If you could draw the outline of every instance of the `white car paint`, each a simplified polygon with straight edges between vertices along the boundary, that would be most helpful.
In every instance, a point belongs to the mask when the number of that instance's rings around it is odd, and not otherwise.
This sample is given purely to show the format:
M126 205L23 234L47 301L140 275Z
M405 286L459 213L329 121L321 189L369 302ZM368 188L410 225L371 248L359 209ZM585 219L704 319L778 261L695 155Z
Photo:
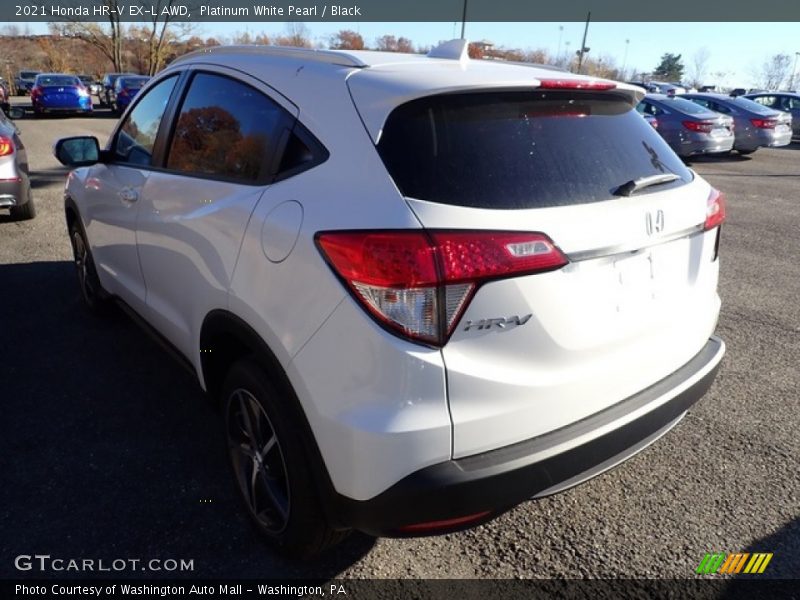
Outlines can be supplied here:
M98 264L102 286L126 301L189 358L203 381L199 333L205 316L214 309L227 309L253 328L278 358L298 396L336 491L353 500L371 499L406 476L429 465L498 448L552 431L613 405L675 371L696 354L714 331L720 303L717 293L718 261L713 260L715 231L686 233L704 223L709 186L699 178L679 189L585 205L515 211L458 207L402 197L374 148L390 111L410 99L441 93L485 89L534 89L542 79L589 79L528 67L366 52L282 51L227 48L180 58L138 95L137 103L160 78L191 68L206 68L247 81L291 111L329 150L329 159L301 175L266 186L248 186L113 165L98 165L78 170L65 190L77 205ZM425 347L387 332L365 313L322 259L313 237L322 230L461 228L546 232L568 257L605 250L608 254L570 263L562 270L486 283L475 295L443 349ZM532 314L526 324L501 330L465 331L467 321ZM661 244L647 236L643 216L647 210L664 210L667 225L662 237L681 236ZM300 218L266 220L289 201L302 210ZM643 95L637 87L619 84L618 88L634 106ZM124 189L134 189L140 195L134 208L117 196ZM270 231L279 241L279 256L271 257Z

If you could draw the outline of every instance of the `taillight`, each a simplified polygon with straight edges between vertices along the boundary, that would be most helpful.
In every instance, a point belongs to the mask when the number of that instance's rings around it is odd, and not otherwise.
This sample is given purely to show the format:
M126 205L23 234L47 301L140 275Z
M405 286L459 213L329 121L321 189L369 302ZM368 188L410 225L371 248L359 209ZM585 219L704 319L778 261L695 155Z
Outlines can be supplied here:
M710 133L714 127L714 122L708 121L683 121L682 123L685 128L697 132Z
M446 342L475 291L486 281L555 270L567 264L568 260L547 235L538 233L450 230L402 230L398 231L372 231L326 232L317 234L316 239L321 252L337 275L345 282L361 305L382 325L393 332L414 340L441 347Z
M562 79L541 79L539 87L543 89L571 89L594 90L609 90L617 88L616 83L608 81L598 80Z
M117 95L119 96L126 97L128 94L129 93L127 89L126 88L122 88L118 93Z
M13 140L8 137L0 135L0 157L6 156L10 155L14 153L14 147Z
M712 188L708 198L707 204L706 219L704 225L704 230L707 231L719 226L723 223L726 217L726 206L724 194L718 190Z
M778 123L778 119L764 119L754 118L750 120L754 127L762 129L774 129Z
M31 99L37 98L38 96L42 95L42 91L41 87L37 86L35 86L31 89L30 96L31 94Z

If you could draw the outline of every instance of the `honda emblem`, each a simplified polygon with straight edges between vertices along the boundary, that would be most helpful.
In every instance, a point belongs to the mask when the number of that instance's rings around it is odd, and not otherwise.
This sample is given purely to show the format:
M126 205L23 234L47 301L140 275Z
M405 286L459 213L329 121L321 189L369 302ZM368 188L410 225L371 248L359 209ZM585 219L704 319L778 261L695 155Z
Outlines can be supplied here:
M665 223L665 219L663 210L658 210L654 213L649 211L646 215L646 231L648 236L651 236L655 233L661 233L664 229Z

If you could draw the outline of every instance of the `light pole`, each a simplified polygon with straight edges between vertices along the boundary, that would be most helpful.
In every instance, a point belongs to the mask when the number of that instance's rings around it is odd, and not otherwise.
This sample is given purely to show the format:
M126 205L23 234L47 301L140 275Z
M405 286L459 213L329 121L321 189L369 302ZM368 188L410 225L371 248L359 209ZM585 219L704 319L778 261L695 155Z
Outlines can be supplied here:
M578 68L577 70L580 75L584 56L590 49L586 46L586 42L591 15L591 12L588 12L585 27L583 38L580 50L577 51L578 59Z
M465 29L467 14L467 10L468 0L464 0L463 9L462 21L461 36L461 40L465 39Z
M791 89L789 90L794 90L795 80L797 68L797 64L798 56L800 56L800 52L795 52L795 57L792 72L789 88Z
M563 25L560 25L559 28L558 47L556 57L556 61L559 61L561 56L561 52L562 38L564 28Z
M623 63L621 75L621 79L626 79L626 72L628 53L630 39L625 39L625 47Z

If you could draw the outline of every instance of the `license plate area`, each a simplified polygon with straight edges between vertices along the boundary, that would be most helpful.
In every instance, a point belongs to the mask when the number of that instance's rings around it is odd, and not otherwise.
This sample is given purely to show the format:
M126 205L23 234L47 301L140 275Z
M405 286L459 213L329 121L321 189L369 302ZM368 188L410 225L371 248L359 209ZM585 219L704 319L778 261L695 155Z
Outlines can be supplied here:
M616 290L616 310L620 313L638 312L647 308L657 297L656 275L657 261L652 248L633 254L615 259L613 263L613 273Z

